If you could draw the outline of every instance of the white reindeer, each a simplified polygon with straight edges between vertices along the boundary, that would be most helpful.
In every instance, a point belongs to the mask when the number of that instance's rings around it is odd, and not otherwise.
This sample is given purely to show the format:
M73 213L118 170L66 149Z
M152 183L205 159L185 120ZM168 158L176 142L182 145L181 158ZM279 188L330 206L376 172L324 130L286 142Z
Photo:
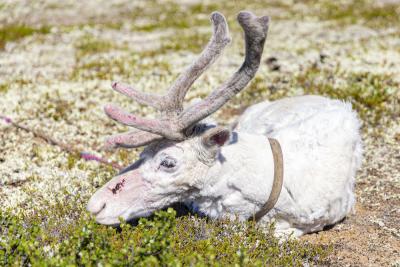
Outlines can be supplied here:
M359 132L359 121L350 104L318 96L304 96L287 98L272 102L259 103L247 109L232 130L201 121L219 109L231 98L243 89L254 76L259 66L268 28L268 16L257 17L248 12L240 12L237 19L244 31L246 52L244 62L238 71L226 82L204 99L184 109L182 104L186 93L192 84L221 53L230 40L225 17L215 11L211 16L213 27L213 36L199 58L183 72L163 96L143 93L120 83L113 83L113 89L143 104L151 106L160 111L160 119L140 118L111 105L104 107L107 115L117 121L137 129L132 131L110 137L107 141L108 147L136 147L148 145L141 154L140 159L107 183L92 196L87 207L99 223L110 225L119 225L119 217L129 220L149 215L153 212L176 202L192 203L196 210L212 218L237 218L241 220L254 219L261 222L275 221L277 234L292 233L296 236L320 230L341 220L351 211L354 204L354 179L362 157L362 144Z

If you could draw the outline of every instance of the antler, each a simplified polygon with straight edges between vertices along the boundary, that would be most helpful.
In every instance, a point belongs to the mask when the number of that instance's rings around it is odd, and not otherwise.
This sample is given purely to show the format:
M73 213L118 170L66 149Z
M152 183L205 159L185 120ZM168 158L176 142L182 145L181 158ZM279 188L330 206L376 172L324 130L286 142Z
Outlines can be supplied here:
M183 110L183 100L188 90L194 82L216 59L230 40L228 28L225 19L222 14L215 12L211 14L211 20L213 24L213 35L206 47L197 60L183 72L168 90L166 95L162 96L142 93L128 86L114 82L112 86L115 90L135 100L140 103L154 107L161 112L161 119L145 119L126 112L118 107L111 105L105 106L105 111L109 117L126 125L134 127L138 130L113 136L107 139L106 147L138 147L165 138L172 140L181 141L187 138L186 130L219 109L230 99L244 88L254 76L259 67L265 41L267 35L269 18L265 16L259 18L249 12L243 11L238 14L237 18L245 34L245 59L239 70L228 80L203 100Z

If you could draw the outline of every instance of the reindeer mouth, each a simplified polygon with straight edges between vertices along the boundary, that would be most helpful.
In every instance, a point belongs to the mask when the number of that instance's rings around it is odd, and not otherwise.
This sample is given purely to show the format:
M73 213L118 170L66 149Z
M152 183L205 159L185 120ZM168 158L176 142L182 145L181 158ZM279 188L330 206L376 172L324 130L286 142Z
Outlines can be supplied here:
M93 216L95 216L95 218L96 222L101 224L108 225L117 225L120 223L119 219L120 215L116 216L110 216L104 215L106 209L107 203L104 203L101 208L97 211L90 211ZM124 210L121 215L125 212Z
M99 210L94 212L92 211L91 210L91 214L97 217L104 209L106 207L106 203L104 203L104 204Z
M124 215L129 208L121 212L120 214L116 215L107 215L107 211L106 210L107 205L105 202L103 206L99 211L95 212L92 212L92 215L96 216L95 217L96 222L100 224L107 225L115 226L119 225L121 221L120 218L124 219L125 220L129 220Z
M109 225L116 225L120 224L120 218L128 220L136 216L137 213L143 213L144 207L143 198L147 191L147 189L142 177L138 169L135 169L115 177L107 183L92 196L87 206L87 210L93 215L98 223Z
M141 208L143 209L136 210L138 209L134 207L130 207L128 208L118 215L114 215L110 216L101 213L105 213L101 211L105 210L105 208L101 210L96 214L92 214L96 216L95 218L97 223L105 225L116 226L120 225L121 221L121 219L126 221L128 222L132 220L134 220L141 217L147 217L149 216L153 213L147 209Z
M96 222L100 224L114 226L118 226L120 223L119 217L121 216L115 217L111 217L107 216L103 217L96 216Z

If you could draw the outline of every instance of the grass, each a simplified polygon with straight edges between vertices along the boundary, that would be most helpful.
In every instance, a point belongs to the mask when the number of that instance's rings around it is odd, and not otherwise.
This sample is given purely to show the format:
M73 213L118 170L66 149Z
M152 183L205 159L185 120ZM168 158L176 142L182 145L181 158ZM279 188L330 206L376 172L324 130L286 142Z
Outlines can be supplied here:
M397 108L399 105L399 99L396 100L395 94L400 85L394 81L393 77L389 75L381 75L366 73L342 73L322 70L316 67L311 67L304 72L296 76L291 86L302 88L304 94L315 94L322 95L351 102L353 106L357 111L362 120L370 126L381 124L383 119L393 116L397 113ZM338 84L338 80L343 82Z
M154 50L148 50L130 53L126 56L122 57L107 56L108 52L119 50L127 51L128 47L116 47L113 43L103 40L96 39L92 36L86 36L82 38L75 44L76 52L76 65L72 73L71 79L93 79L112 80L114 76L122 76L128 78L133 74L139 77L150 72L164 73L169 74L171 67L167 61L156 59L143 61L139 59L147 59L177 51L189 51L195 53L200 53L202 49L207 43L210 37L210 33L202 33L182 31L178 34L166 37L160 39L160 47ZM98 56L93 58L93 54Z
M73 197L69 196L64 200L54 204L46 203L40 205L46 209L36 209L32 214L13 215L9 212L0 211L0 266L7 266L160 266L180 266L184 265L199 266L266 266L302 266L307 263L314 264L322 264L331 248L307 243L291 239L287 241L281 242L272 235L273 226L266 231L262 231L251 222L244 224L237 222L230 223L209 221L205 219L191 216L176 217L176 212L171 208L165 211L157 212L153 218L140 220L136 226L123 222L119 229L96 224L84 210L84 204L78 195Z
M267 99L271 101L283 98L289 96L298 95L313 94L326 96L331 98L344 100L352 103L353 108L357 111L362 120L366 123L366 127L381 125L385 125L388 120L394 119L400 112L400 99L395 96L400 85L390 74L382 75L367 73L358 73L346 72L338 69L334 70L325 70L316 66L312 66L290 78L278 76L272 79L268 79L259 75L255 77L248 87L236 97L225 111L227 113L237 113L232 110L232 106L237 106L240 111L250 105L262 100Z
M334 20L341 24L350 24L361 23L367 26L375 28L394 27L398 27L400 23L400 8L398 4L393 3L379 5L375 2L368 0L340 1L334 1L324 0L322 1L316 1L315 5L319 7L318 12L314 13L321 19L326 20Z
M140 78L149 72L155 72L159 71L164 72L169 72L170 67L168 63L164 61L157 61L141 62L137 60L137 54L132 54L122 58L110 58L106 57L87 61L88 62L79 62L74 69L73 73L71 78L77 80L81 79L88 80L96 79L105 80L113 80L115 76L125 77L125 79L132 78L132 76L136 76Z
M170 64L166 61L162 59L155 58L151 60L139 60L143 58L147 58L155 52L151 51L147 51L143 52L138 52L128 53L124 56L109 56L111 55L98 56L94 58L86 57L77 58L77 62L71 76L72 79L77 80L81 79L88 80L98 79L103 80L112 80L117 76L126 79L134 77L141 78L145 75L149 75L149 73L156 73L164 75L170 74L171 68ZM167 54L168 47L163 50ZM156 52L158 56L160 53Z
M378 4L374 1L370 0L335 1L323 0L311 0L289 3L282 1L270 1L266 2L261 0L245 1L213 2L189 4L178 4L174 2L170 2L166 5L160 5L156 0L146 1L146 5L136 7L133 11L128 12L120 18L129 18L134 22L131 29L135 31L147 31L164 30L169 28L174 29L189 29L195 26L205 26L209 25L208 15L214 11L220 11L226 16L233 30L239 29L237 23L232 23L237 13L241 10L262 10L266 12L271 9L274 10L280 10L283 12L269 12L273 20L280 19L295 18L302 19L313 18L317 17L321 21L329 20L337 22L339 26L357 23L366 25L373 28L398 27L400 21L399 17L400 13L400 9L398 5L394 3Z
M46 108L46 112L48 117L52 117L55 121L65 120L68 114L71 110L71 104L66 101L61 99L57 99L48 104L48 106Z
M41 114L43 116L48 118L52 118L55 121L66 121L68 116L71 111L73 107L73 104L68 102L68 101L61 99L59 96L55 97L50 97L47 93L44 97L46 98L43 101L44 103L39 110L36 110L37 114Z
M188 33L182 33L175 35L171 37L161 39L162 44L160 49L154 52L158 54L165 54L169 52L176 51L189 51L195 53L200 53L202 49L206 46L211 35L211 33L201 33L192 32Z
M1 27L0 30L0 49L4 49L5 46L7 42L15 41L30 35L37 34L47 34L50 32L50 28L48 26L44 26L37 28L35 28L25 25L11 24L13 25L6 25Z
M214 4L207 4L181 5L177 3L171 2L165 5L161 5L156 1L148 1L146 5L141 8L137 8L129 15L134 21L138 18L145 22L141 23L135 23L131 30L140 31L148 31L161 30L169 28L178 29L188 29L194 26L204 25L208 25L209 23L208 15L213 11L217 10L218 6ZM207 16L198 16L203 13L207 14Z
M6 83L2 83L1 85L0 83L0 93L4 93L8 91L9 86L10 85Z
M78 40L78 41L75 45L76 53L76 57L78 58L89 55L108 52L109 51L113 49L115 49L115 45L112 42L104 40L101 40L89 35L88 35Z
M32 83L32 80L30 79L26 79L18 77L14 79L6 81L0 81L0 93L5 93L13 86L11 85L18 86L19 88L23 88Z

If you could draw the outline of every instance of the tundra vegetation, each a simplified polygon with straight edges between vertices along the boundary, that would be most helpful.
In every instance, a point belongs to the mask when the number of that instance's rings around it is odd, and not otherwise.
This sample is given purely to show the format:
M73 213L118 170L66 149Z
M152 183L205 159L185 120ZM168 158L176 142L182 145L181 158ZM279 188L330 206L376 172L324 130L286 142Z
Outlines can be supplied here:
M136 227L123 223L119 229L96 224L85 210L85 205L93 191L117 174L115 170L61 151L28 133L0 122L0 265L95 265L99 263L119 265L175 265L180 264L219 265L282 265L323 264L398 265L400 246L399 218L400 194L400 172L398 166L400 155L400 66L400 10L398 1L361 0L357 1L218 1L153 1L86 1L79 3L52 1L7 1L0 5L0 114L7 115L33 129L38 129L83 151L93 151L125 165L136 160L140 150L105 152L100 150L105 136L127 130L124 126L113 123L104 115L101 107L107 102L117 102L136 114L151 116L154 110L135 104L109 90L111 80L123 80L148 92L162 92L203 48L210 34L208 15L216 9L227 16L233 42L218 62L197 82L188 94L188 100L207 95L236 69L243 55L241 31L233 20L239 10L253 10L257 15L268 14L273 22L261 67L255 78L246 89L216 114L215 119L221 123L229 123L248 106L260 101L310 93L323 95L350 101L361 116L363 136L365 143L365 160L356 182L357 203L355 212L341 224L327 231L280 243L270 233L264 234L254 225L235 222L214 222L194 215L176 216L173 210L163 211L148 219L142 219Z

